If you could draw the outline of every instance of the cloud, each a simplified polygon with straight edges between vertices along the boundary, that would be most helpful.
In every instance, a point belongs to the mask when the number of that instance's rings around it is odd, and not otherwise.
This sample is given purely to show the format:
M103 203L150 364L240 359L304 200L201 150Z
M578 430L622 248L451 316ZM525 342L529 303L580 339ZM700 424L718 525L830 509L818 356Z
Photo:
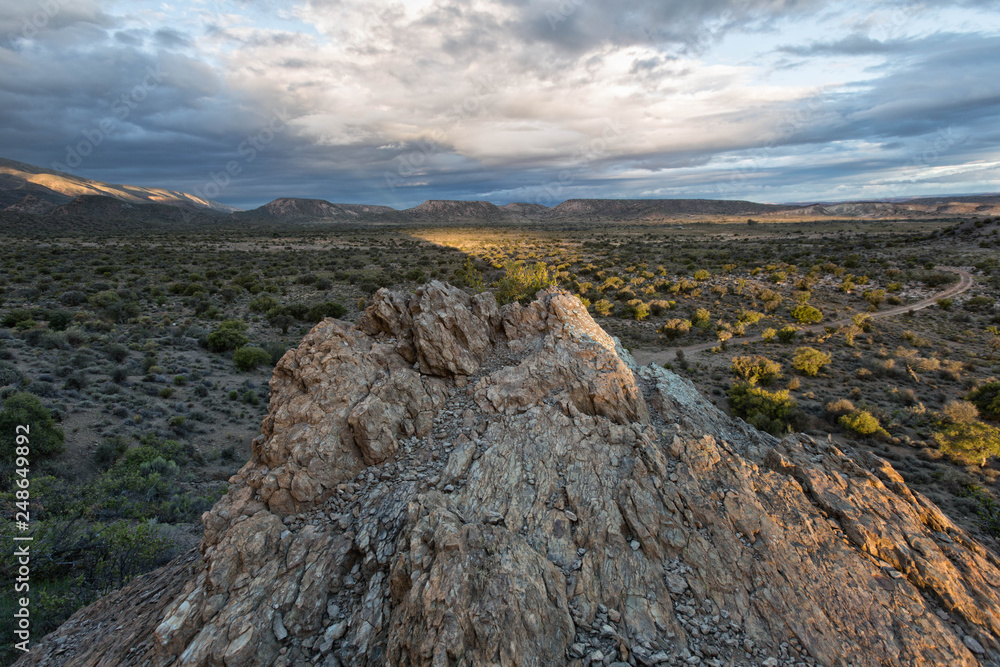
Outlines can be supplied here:
M889 181L944 130L961 137L924 168L932 180L935 167L986 159L996 154L1000 85L995 80L1000 58L997 22L988 18L996 2L955 2L926 7L888 0L863 5L831 0L596 1L592 0L416 0L407 3L352 0L304 0L291 7L261 0L220 1L209 14L201 3L119 5L95 1L64 4L29 37L16 31L34 14L24 3L0 0L0 143L9 157L48 166L109 117L117 126L78 168L83 176L180 188L202 186L231 160L241 161L241 173L218 196L229 204L255 205L281 194L411 205L425 198L602 196L648 193L793 196L806 187L867 191L873 178ZM248 163L239 147L263 131L277 112L289 121ZM130 97L152 71L163 77L137 101ZM135 102L124 119L115 110L123 99ZM983 170L965 170L971 188ZM737 58L728 44L743 41Z

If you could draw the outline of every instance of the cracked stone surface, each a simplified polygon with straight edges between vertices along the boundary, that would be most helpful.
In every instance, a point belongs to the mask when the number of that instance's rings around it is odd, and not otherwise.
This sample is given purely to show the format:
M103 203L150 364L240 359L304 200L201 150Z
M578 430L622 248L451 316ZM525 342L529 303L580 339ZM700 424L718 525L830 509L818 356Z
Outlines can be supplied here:
M249 462L232 478L229 492L205 517L202 547L80 611L17 663L21 665L306 665L343 666L568 665L974 665L1000 662L1000 564L994 555L949 521L929 500L909 489L887 461L798 435L778 440L718 411L685 380L659 367L638 368L570 294L549 289L530 304L498 307L490 294L473 295L435 281L410 294L380 290L358 327L326 319L280 361L271 382L270 406Z

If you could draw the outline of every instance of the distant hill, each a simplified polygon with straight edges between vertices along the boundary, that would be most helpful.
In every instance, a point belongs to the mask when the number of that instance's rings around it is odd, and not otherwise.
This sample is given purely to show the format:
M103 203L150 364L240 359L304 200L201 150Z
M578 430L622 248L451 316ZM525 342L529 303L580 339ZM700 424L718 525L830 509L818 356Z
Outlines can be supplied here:
M295 221L304 220L330 219L356 220L382 216L391 216L397 213L396 209L386 206L359 204L336 204L319 199L280 198L258 208L233 214L239 219Z
M75 197L86 195L104 196L135 204L163 204L197 210L206 209L229 213L239 209L183 192L158 188L127 185L116 185L88 179L11 160L0 158L0 209L22 203L27 194L39 201L55 205L66 204Z
M942 197L913 199L890 202L871 201L818 204L788 209L772 213L772 215L780 217L812 217L821 216L884 219L899 218L955 216L991 216L1000 215L1000 196L987 195L979 197L946 198Z
M429 200L413 208L407 209L402 212L408 219L441 219L449 221L481 221L485 222L505 220L513 214L489 202L481 201Z
M729 216L760 215L789 209L794 207L785 205L765 204L735 200L682 199L570 199L543 212L544 218L571 217L607 218L620 219L655 218L681 216Z

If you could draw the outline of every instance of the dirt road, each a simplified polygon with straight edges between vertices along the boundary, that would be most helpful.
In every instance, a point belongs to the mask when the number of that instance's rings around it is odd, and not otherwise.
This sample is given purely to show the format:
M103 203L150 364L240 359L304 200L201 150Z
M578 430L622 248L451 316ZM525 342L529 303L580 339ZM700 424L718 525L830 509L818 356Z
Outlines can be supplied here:
M952 297L967 291L973 284L972 274L962 269L940 266L939 270L952 272L960 275L960 280L941 292L915 303L897 307L882 311L869 313L873 319L880 319L926 308L935 304L938 299ZM686 356L718 347L719 341L713 341L699 344L662 350L637 349L630 352L638 364L645 365L652 363L661 364L676 359L676 350L682 350ZM848 317L833 321L802 327L801 330L816 333L824 331L826 327L839 327L852 323L852 318ZM762 341L762 337L758 335L731 339L727 343L727 347L748 343Z

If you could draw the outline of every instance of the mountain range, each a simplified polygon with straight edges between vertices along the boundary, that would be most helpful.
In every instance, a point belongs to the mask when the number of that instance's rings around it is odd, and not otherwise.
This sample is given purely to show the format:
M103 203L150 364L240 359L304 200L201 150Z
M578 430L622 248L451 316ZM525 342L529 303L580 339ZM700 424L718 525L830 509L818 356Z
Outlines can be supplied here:
M484 201L428 200L413 208L400 210L384 205L332 203L321 199L280 197L258 208L246 211L184 192L154 187L110 184L11 160L0 158L0 221L14 217L75 218L141 222L154 221L170 223L180 221L211 224L218 221L278 223L315 222L415 223L430 222L496 222L540 220L593 221L632 220L674 222L720 217L734 219L751 216L768 220L830 217L876 219L953 216L984 217L1000 215L1000 195L926 197L900 200L802 204L773 204L736 200L690 199L571 199L550 207L538 203L516 202L500 206Z

